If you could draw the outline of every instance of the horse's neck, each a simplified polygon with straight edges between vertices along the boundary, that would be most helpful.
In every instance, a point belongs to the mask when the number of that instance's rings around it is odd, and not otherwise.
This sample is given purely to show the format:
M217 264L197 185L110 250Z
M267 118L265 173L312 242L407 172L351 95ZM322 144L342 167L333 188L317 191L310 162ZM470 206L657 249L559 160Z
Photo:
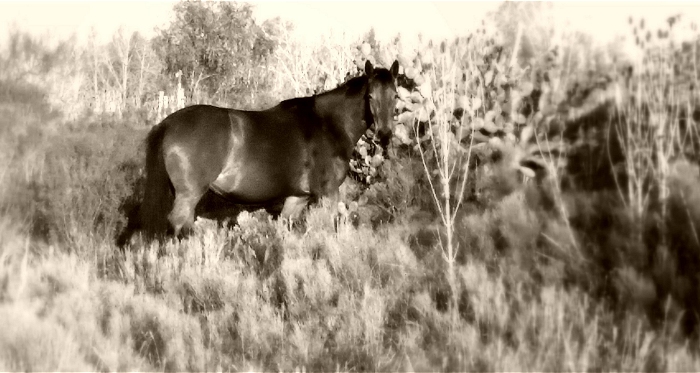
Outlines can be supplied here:
M359 89L345 85L334 90L315 97L316 103L316 109L319 115L329 124L344 132L354 146L354 145L366 131L369 125L366 120L367 112L365 94L366 86Z

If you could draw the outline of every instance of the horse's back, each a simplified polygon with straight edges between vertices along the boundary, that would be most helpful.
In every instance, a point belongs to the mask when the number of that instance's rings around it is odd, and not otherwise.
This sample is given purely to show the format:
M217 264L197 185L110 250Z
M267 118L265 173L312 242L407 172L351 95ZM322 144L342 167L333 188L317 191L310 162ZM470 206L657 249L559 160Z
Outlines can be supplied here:
M170 115L163 120L160 125L166 127L166 137L174 141L188 142L199 141L205 141L213 135L219 135L228 130L230 125L229 116L229 109L208 105L193 105L179 110Z

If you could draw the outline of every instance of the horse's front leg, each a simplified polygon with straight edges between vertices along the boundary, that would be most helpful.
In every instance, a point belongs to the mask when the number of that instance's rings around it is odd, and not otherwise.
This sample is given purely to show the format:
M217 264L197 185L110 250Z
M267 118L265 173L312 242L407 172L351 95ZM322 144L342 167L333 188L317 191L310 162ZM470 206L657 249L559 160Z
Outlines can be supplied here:
M331 206L335 211L333 215L333 225L336 233L338 233L341 226L347 221L348 213L348 209L346 204L341 198L341 194L338 188L334 188L327 196Z

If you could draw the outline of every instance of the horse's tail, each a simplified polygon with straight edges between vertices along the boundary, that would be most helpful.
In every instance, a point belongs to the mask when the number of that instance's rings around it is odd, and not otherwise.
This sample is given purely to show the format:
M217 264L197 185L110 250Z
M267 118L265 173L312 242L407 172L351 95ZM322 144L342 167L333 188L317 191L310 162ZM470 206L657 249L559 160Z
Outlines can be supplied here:
M144 194L144 198L139 210L138 219L142 230L149 237L157 237L166 233L169 227L168 215L173 206L174 196L172 185L166 170L163 152L162 144L165 132L167 128L166 123L161 123L154 128L149 132L146 142L146 178Z

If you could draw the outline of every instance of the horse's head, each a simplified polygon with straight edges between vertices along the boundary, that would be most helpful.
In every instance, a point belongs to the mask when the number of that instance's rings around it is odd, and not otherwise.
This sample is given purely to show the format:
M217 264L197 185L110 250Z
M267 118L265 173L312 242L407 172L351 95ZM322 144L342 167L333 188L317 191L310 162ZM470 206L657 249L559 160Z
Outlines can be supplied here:
M395 122L394 120L397 97L396 81L399 66L397 61L394 62L389 70L382 68L375 69L369 60L365 65L365 72L368 78L368 95L367 99L374 124L382 147L386 148L391 138Z

